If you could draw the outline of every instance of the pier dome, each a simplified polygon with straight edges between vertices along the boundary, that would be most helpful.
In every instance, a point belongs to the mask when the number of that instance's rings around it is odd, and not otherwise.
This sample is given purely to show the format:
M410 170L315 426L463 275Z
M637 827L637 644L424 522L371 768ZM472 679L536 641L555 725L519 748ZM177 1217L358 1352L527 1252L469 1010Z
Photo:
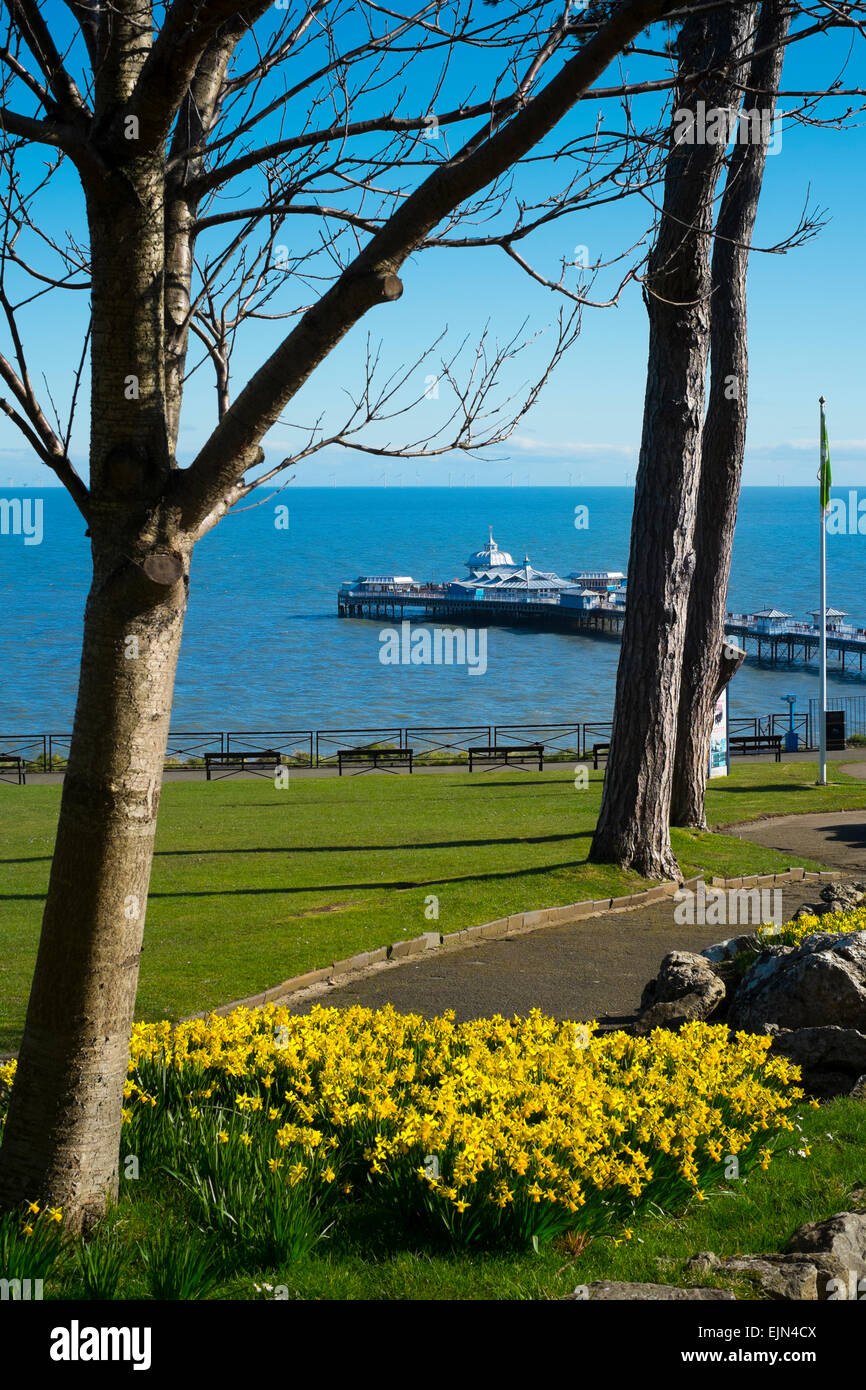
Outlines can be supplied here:
M511 555L498 547L493 537L491 525L489 529L489 541L481 550L469 556L465 563L470 571L490 569L504 567L516 567Z

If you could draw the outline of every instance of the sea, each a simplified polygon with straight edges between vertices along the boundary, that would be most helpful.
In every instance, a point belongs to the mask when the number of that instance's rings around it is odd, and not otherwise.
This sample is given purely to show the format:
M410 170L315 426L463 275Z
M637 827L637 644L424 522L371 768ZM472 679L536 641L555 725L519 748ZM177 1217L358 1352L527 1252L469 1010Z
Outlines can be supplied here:
M633 492L629 488L301 487L290 484L278 493L255 494L202 540L194 553L188 614L175 691L173 726L176 730L279 730L558 723L609 719L612 708L620 643L614 640L491 626L483 674L467 666L382 664L384 620L340 619L335 598L341 582L376 573L442 581L466 577L465 559L493 536L517 561L562 574L585 569L627 570ZM81 516L63 489L7 489L0 498L30 501L31 535L14 534L14 508L0 513L0 735L68 731L74 711L83 609L88 585L89 549ZM819 522L817 488L744 488L738 518L728 607L740 613L775 606L804 621L818 605ZM731 686L731 713L746 715L785 711L782 695L795 694L799 711L817 691L816 667L760 665L751 657ZM828 536L828 602L866 624L866 537L858 533ZM866 695L866 680L831 668L830 695ZM41 501L41 536L33 524Z

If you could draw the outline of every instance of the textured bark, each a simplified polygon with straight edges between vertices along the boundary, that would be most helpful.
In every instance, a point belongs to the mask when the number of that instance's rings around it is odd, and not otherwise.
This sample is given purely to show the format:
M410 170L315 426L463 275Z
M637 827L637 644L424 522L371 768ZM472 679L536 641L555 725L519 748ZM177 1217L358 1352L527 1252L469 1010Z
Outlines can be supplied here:
M714 215L714 193L724 159L724 145L710 142L687 144L673 141L667 164L661 223L649 263L646 299L650 324L649 355L642 440L636 484L628 576L628 594L617 680L614 721L601 809L590 856L594 861L612 861L651 877L672 877L679 873L670 843L669 818L680 677L688 595L694 561L693 544L709 343L710 281L709 253ZM674 112L687 108L697 114L701 100L709 110L733 105L734 83L724 65L743 46L752 6L716 10L692 17L682 26L677 45L679 83ZM690 74L707 69L713 74L694 87L686 82Z
M723 647L728 585L746 436L748 391L747 311L747 274L749 254L767 158L767 146L758 141L735 145L728 168L712 259L711 384L703 436L701 472L695 531L695 569L690 592L679 702L671 814L671 824L706 829L705 802L708 756L719 665ZM773 115L783 66L785 38L790 19L786 0L763 0L755 43L756 55L747 78L746 108L755 106Z
M86 609L78 702L38 955L0 1162L0 1197L4 1206L38 1198L64 1207L70 1227L84 1226L104 1212L106 1200L116 1192L121 1110L174 677L186 601L186 583L180 582L166 590L148 581L138 567L128 562L112 574L96 576Z
M90 520L93 578L85 615L79 691L38 955L0 1161L0 1205L38 1198L64 1207L69 1228L84 1226L102 1213L116 1186L122 1100L175 670L186 604L189 545L176 527L168 487L170 461L166 428L163 313L163 152L144 153L128 141L122 159L86 190L92 269ZM147 56L151 32L138 0L119 15L113 57L102 73L101 98L119 100L129 92ZM143 565L155 573L167 568L171 583L153 583ZM159 565L163 555L172 555L175 565Z

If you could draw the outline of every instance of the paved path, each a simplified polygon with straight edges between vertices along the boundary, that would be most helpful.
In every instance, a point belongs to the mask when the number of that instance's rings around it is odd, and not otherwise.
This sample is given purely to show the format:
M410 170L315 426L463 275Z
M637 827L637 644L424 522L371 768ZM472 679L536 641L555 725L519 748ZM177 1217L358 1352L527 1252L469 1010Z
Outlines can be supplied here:
M728 828L728 832L759 844L817 860L827 867L840 869L854 877L866 877L866 810L788 816Z
M662 957L673 948L698 951L733 932L729 928L680 926L673 921L674 904L670 902L532 932L385 967L355 982L332 988L327 995L297 1003L292 1011L305 1014L316 1004L344 1007L358 1004L375 1008L389 1003L402 1013L416 1012L429 1016L453 1009L458 1021L482 1016L524 1014L536 1006L554 1017L622 1024L634 1018L645 983L657 973ZM783 915L788 919L803 902L816 900L819 884L785 884L783 890Z

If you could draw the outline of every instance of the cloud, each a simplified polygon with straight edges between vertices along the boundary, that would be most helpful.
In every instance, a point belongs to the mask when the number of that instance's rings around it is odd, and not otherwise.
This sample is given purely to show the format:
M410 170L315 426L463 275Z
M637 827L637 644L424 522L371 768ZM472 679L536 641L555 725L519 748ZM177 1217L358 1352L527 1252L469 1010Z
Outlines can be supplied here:
M792 453L814 453L817 459L818 451L817 435L808 439L794 440L769 444L748 445L747 451L751 457L783 457ZM842 455L857 456L866 456L866 439L846 439L834 438L830 435L831 457Z
M593 458L610 457L633 458L637 452L634 446L570 441L551 441L520 435L512 435L504 447L540 457Z

